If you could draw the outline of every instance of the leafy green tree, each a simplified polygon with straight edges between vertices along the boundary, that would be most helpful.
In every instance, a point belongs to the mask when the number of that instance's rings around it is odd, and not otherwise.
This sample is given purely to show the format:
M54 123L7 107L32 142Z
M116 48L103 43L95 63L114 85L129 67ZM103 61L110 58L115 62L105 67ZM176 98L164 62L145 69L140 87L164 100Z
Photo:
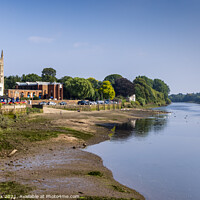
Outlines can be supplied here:
M99 91L100 95L102 93L104 98L107 99L112 99L110 100L114 99L115 95L115 93L114 89L111 84L110 81L103 81L103 83L101 87L100 86Z
M155 82L151 79L145 76L138 76L141 78L144 80L145 80L146 84L152 88L153 88L153 82Z
M165 99L164 94L165 93L159 92L157 91L152 88L146 83L145 79L144 79L140 77L136 77L135 81L134 79L135 91L137 101L139 101L141 105L149 104L153 104L164 105L170 101L165 101L168 99Z
M65 82L72 78L73 77L67 76L65 76L57 80L59 82L64 84Z
M67 88L69 91L71 95L71 97L78 99L80 99L91 98L94 94L94 90L91 83L87 80L83 78L80 78L76 77L72 79L71 78L67 86Z
M164 95L166 100L168 97L168 93L169 95L170 90L169 86L163 81L159 79L154 79L153 85L153 89L154 89L159 92L162 92Z
M56 77L56 70L52 68L44 68L42 71L42 81L49 82L53 82L57 80Z
M94 91L94 96L91 97L91 100L97 100L101 99L102 94L100 94L98 89L101 87L102 83L102 82L97 80L94 78L91 77L87 79L92 85L94 89L95 93Z
M113 85L112 86L114 85L116 80L120 78L124 78L120 75L118 74L113 74L106 76L104 79L104 81L111 81L109 82Z
M14 89L16 85L16 82L20 82L21 80L21 76L20 78L17 74L16 76L10 76L6 77L5 75L4 79L4 83L5 89Z
M116 93L116 96L119 96L120 95L124 97L132 96L134 93L135 92L134 85L132 82L125 78L120 78L116 80L114 85L114 89Z
M100 86L102 83L94 78L91 77L87 79L89 82L90 80L90 82L92 85L94 89L96 89L100 88Z
M69 76L65 76L60 79L58 79L58 82L63 83L63 95L64 99L70 99L71 97L69 87L70 89L69 85L70 87L70 82L72 79L73 78Z
M38 75L33 73L31 74L26 74L28 75L23 74L21 79L23 79L20 81L25 82L33 82L40 81L43 79Z

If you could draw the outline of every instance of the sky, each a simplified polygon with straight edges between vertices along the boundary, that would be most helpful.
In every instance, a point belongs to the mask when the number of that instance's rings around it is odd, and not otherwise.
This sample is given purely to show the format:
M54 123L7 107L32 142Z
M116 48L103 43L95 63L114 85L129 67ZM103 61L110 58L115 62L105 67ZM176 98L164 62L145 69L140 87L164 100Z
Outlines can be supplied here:
M124 77L132 81L139 75L144 75L152 79L157 78L161 79L167 83L171 89L171 93L185 93L200 92L200 0L55 0L0 0L0 50L4 49L4 64L5 76L14 75L19 75L33 73L40 75L43 68L51 67L57 70L57 79L64 76L81 77L86 78L93 77L99 80L103 80L107 75L114 74L120 74Z

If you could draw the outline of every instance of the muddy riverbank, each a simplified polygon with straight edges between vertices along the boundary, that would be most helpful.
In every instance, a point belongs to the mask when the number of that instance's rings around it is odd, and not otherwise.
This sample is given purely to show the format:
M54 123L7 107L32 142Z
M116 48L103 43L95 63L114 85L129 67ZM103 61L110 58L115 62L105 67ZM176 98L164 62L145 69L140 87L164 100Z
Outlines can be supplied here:
M21 144L16 144L15 148L20 150L13 156L9 157L5 156L0 159L0 182L5 182L14 181L18 183L30 186L32 190L29 194L46 195L66 195L93 196L106 197L144 199L144 197L137 192L120 184L113 179L112 172L103 166L102 158L82 150L85 146L98 143L109 139L110 129L103 127L102 124L111 124L122 123L132 119L142 118L151 116L158 113L154 111L142 110L112 111L82 112L59 111L54 109L50 109L44 112L46 113L29 116L31 120L36 122L34 125L29 122L31 130L34 128L39 130L45 126L50 127L53 132L60 130L60 131L57 137L53 137L46 140L34 142L21 141ZM23 125L23 127L17 126L19 130L21 128L26 129L28 128ZM40 119L45 119L44 121Z

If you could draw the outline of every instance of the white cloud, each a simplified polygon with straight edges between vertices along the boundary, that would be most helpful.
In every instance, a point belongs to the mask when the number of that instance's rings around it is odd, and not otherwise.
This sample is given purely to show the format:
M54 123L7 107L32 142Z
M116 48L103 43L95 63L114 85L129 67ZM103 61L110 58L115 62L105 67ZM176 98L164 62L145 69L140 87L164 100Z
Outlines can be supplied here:
M73 44L73 47L76 48L90 46L88 45L90 44L81 42L77 42Z
M36 36L32 36L28 38L29 41L35 43L50 43L55 39L51 38L45 37Z

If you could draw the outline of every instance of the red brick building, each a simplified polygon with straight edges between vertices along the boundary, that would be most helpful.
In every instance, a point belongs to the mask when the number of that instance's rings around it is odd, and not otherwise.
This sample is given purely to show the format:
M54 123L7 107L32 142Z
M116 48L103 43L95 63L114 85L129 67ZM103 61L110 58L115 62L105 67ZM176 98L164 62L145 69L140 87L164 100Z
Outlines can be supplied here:
M47 82L41 82L37 81L39 82L16 82L16 89L9 89L6 91L6 95L11 98L15 98L19 97L19 98L23 97L28 98L32 98L35 96L39 97L41 99L47 99L51 98L53 99L62 100L63 98L63 84L54 82L53 83Z

